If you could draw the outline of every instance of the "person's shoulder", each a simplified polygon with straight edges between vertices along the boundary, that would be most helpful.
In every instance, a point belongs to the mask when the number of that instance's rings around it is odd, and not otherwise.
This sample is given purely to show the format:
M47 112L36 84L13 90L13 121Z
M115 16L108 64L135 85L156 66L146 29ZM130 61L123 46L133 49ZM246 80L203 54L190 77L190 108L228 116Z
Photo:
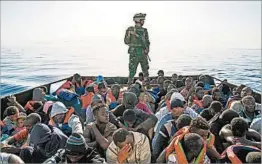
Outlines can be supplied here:
M134 30L134 26L130 26L125 30L130 31Z

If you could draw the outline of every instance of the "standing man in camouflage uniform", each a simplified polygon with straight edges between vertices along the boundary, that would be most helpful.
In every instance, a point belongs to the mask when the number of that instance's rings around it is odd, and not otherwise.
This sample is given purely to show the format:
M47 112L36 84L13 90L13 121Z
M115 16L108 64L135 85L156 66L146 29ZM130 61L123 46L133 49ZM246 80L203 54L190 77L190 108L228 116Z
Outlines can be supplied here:
M134 15L133 19L135 22L135 26L133 26L129 27L126 31L124 40L125 44L129 46L128 53L130 54L129 61L129 72L128 85L132 84L135 75L137 70L138 64L140 63L143 72L145 77L145 82L149 82L148 81L149 72L148 74L149 67L148 60L150 60L149 56L148 56L150 44L148 33L147 29L142 27L144 25L144 21L146 16L146 14L139 13Z

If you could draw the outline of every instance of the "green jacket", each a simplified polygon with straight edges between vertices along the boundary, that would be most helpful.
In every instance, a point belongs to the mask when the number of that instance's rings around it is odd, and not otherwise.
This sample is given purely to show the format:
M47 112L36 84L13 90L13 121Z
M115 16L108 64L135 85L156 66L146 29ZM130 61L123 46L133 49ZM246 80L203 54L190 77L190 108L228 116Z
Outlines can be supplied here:
M129 45L129 49L128 52L131 53L136 49L146 50L146 48L149 52L150 43L147 29L142 27L130 26L126 31L125 37L124 39L124 43L127 45ZM130 31L132 31L136 33L137 35L130 34Z

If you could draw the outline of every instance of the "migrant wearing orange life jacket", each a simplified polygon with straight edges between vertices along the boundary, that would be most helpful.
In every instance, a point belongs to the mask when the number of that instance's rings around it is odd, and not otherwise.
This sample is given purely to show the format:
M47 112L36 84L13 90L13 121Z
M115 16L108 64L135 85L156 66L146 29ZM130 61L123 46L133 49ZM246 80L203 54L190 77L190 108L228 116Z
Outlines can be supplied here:
M174 138L182 134L184 135L190 133L189 130L189 126L186 126L182 128L177 131L172 138ZM209 133L209 136L207 140L206 139L206 144L207 148L209 148L213 147L215 140L215 136L211 133Z
M168 157L175 152L175 157L177 161L178 164L186 164L190 163L188 162L182 146L181 141L182 141L184 137L187 133L183 133L175 137L166 149L166 161L168 161ZM203 147L197 158L195 159L193 163L196 164L203 164L204 162L205 157L206 153L206 142L203 141Z
M74 108L71 107L67 112L65 116L64 120L61 127L56 124L53 119L54 118L50 118L49 125L53 126L54 127L58 127L61 131L67 135L70 135L72 133L72 129L69 127L68 123L70 118L74 112Z
M31 100L32 101L28 101L24 107L25 110L29 110L34 111L34 105L36 102L40 102L41 101L37 101Z
M58 94L58 91L61 89L70 89L73 84L75 86L76 94L77 92L78 88L82 88L81 91L82 93L88 85L94 82L91 80L86 79L82 80L81 78L81 82L80 86L79 84L75 82L67 81L64 83L57 89L56 94ZM80 95L82 95L81 93Z
M237 152L241 151L243 151L241 152L246 151L245 154L247 154L249 152L261 152L261 150L257 148L252 146L248 146L239 144L235 145L232 145L227 148L221 155L221 163L230 162L233 164L241 164L245 163L245 156L242 157L241 155L238 155L237 157ZM242 160L241 161L241 156L242 158ZM227 160L224 162L222 161Z
M81 96L82 106L83 111L84 109L88 109L86 108L91 104L93 96L96 95L92 92L89 92Z
M123 92L121 91L116 99L116 96L115 98L111 90L110 89L107 93L107 95L111 102L109 106L111 108L109 109L114 109L118 104L119 106L118 101L118 100L122 100L123 98Z
M83 80L82 78L80 84L74 81L74 82L71 83L75 86L75 89L76 93L80 95L84 95L85 93L85 88L94 81L86 79Z

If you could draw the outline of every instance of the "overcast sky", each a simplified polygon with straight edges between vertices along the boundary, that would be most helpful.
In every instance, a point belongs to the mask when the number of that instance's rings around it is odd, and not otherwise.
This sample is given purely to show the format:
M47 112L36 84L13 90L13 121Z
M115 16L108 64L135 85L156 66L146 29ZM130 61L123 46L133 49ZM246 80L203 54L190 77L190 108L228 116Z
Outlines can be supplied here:
M224 1L220 2L187 2L178 2L174 1L166 2L157 1L149 2L132 1L128 2L106 2L100 1L96 2L82 1L78 2L70 1L45 1L41 2L35 1L5 1L1 1L1 44L5 46L14 45L55 44L63 46L70 44L81 44L94 43L106 40L107 47L111 44L115 46L123 46L123 39L126 28L133 24L132 18L135 13L140 12L147 13L145 26L148 30L152 45L166 45L184 49L197 47L222 48L261 48L261 1L231 2Z

